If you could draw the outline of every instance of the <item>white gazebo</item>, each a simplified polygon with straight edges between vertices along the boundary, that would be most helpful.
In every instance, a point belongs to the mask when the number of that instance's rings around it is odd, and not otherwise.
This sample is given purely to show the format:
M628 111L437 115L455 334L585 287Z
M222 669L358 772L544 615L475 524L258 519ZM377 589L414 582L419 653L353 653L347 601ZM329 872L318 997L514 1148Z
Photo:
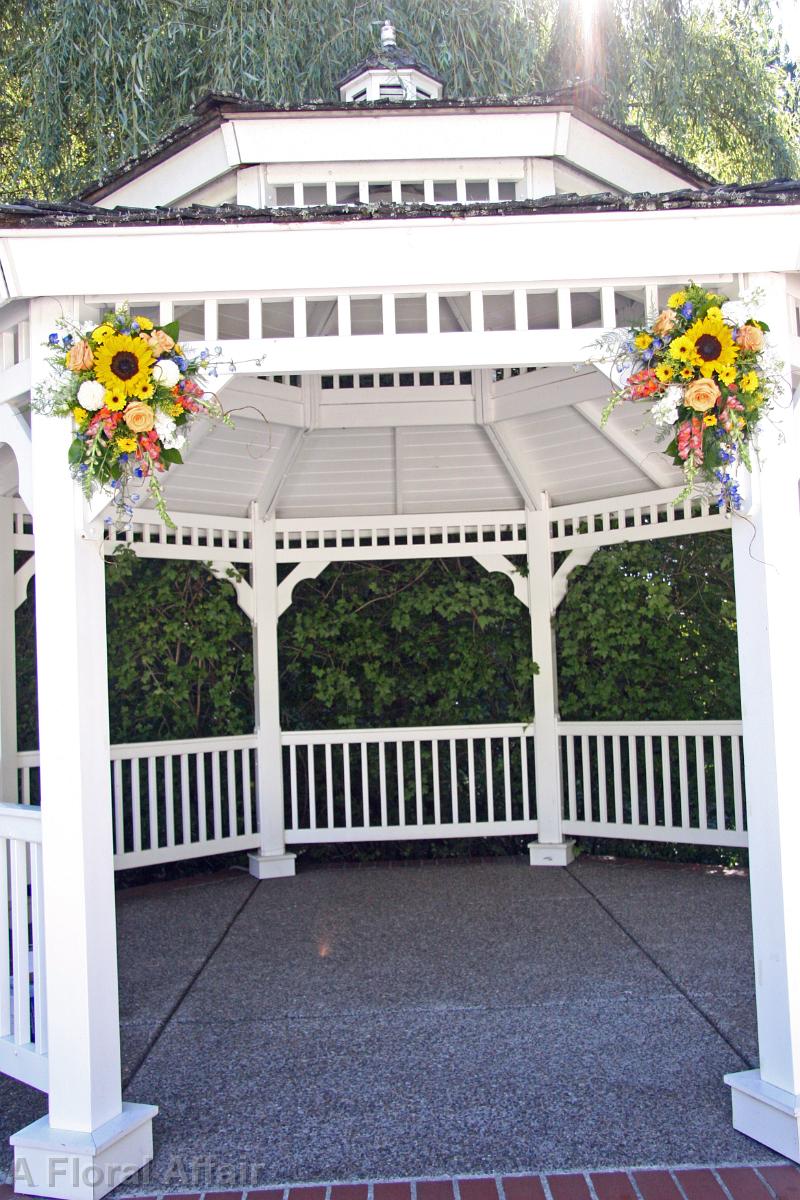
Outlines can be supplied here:
M798 434L790 384L800 368L800 183L720 188L637 133L600 119L587 89L517 100L443 100L440 82L384 31L384 52L345 77L339 101L285 109L212 95L179 132L71 204L24 202L0 206L0 846L0 894L10 927L0 949L0 1069L46 1092L48 1115L14 1136L17 1191L62 1197L99 1197L150 1159L155 1108L121 1100L113 870L244 848L259 879L294 874L293 845L312 842L530 834L532 865L566 865L576 834L749 847L761 1068L730 1077L735 1128L800 1162L800 872L795 861L800 837L798 706ZM488 571L503 571L531 619L536 724L282 733L277 678L277 625L297 585L336 561L472 556ZM732 528L744 721L560 722L551 623L572 571L603 545ZM700 496L675 505L680 479L631 405L600 426L609 381L586 360L602 331L639 320L688 278L733 295L758 287L786 370L787 392L762 433L762 467L745 481L746 508L731 520ZM210 347L220 365L215 385L236 426L195 429L185 465L169 472L164 491L178 529L164 527L146 498L122 533L103 521L107 495L87 504L67 469L70 422L29 414L29 395L47 373L44 344L60 315L96 319L119 299L162 322L178 318L183 342ZM200 560L220 575L236 567L238 600L256 629L257 728L251 736L110 746L105 652L104 557L123 542L141 556ZM40 751L18 754L15 727L14 612L36 570ZM527 578L509 561L527 555Z

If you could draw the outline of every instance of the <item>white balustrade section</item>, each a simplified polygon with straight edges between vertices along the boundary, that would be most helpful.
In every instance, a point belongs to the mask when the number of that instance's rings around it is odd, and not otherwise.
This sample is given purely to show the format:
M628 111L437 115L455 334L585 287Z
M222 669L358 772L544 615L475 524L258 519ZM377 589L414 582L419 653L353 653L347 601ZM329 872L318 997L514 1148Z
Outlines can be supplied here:
M680 487L659 491L554 507L550 511L550 547L553 552L643 540L730 529L730 519L707 497L695 496L677 503Z
M741 721L682 721L676 722L560 722L564 802L563 829L572 835L726 846L747 845Z
M503 511L490 513L424 514L351 518L303 519L277 519L276 524L277 562L330 561L349 561L375 559L413 559L469 556L486 547L505 555L526 554L527 534L525 512Z
M286 840L291 844L533 834L537 829L532 725L510 724L282 733ZM736 721L600 722L560 722L564 829L571 835L729 846L747 845L741 726ZM255 848L258 842L255 735L112 746L111 763L116 868L120 869ZM5 806L16 812L39 803L38 752L18 754L19 806Z
M48 1085L47 1037L44 942L42 907L41 822L39 809L0 802L0 908L8 917L8 932L0 937L0 1071L44 1091Z
M284 770L287 805L286 842L292 844L529 834L536 832L534 765L531 726L516 724L283 733Z
M255 735L115 745L111 747L112 796L114 827L114 859L117 870L201 856L252 849L258 845L255 799ZM20 798L24 804L38 794L38 752L26 752L18 755Z

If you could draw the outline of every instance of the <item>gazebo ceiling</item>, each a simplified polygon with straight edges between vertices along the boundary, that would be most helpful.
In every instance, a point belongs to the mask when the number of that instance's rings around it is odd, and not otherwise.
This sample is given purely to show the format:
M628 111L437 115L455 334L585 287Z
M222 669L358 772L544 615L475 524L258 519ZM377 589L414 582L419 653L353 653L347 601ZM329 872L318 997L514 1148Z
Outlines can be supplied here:
M615 413L607 429L600 430L600 418L609 382L598 371L575 373L546 367L515 380L513 415L483 423L476 416L471 422L436 422L441 403L431 398L429 420L405 423L400 413L395 424L366 424L357 411L369 404L370 390L355 392L331 388L320 393L314 428L301 429L269 418L269 399L275 386L252 378L231 381L221 394L236 426L196 431L183 467L165 477L165 495L174 510L245 516L252 500L275 505L279 517L506 510L525 506L524 492L535 498L545 490L557 504L639 492L680 483L681 473L666 465L652 429L642 428L643 412L631 406ZM553 407L541 408L541 392L552 376ZM265 399L259 404L259 383Z

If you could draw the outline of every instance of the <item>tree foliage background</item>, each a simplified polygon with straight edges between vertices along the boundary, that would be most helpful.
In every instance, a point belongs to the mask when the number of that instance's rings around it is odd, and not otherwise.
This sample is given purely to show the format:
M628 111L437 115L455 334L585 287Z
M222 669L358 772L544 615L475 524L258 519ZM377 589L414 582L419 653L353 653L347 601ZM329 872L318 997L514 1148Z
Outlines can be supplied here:
M293 604L280 621L281 718L285 730L528 721L533 713L529 611L515 599L508 579L466 560L331 565L318 579L297 586ZM598 551L589 564L575 571L556 620L560 713L566 719L733 719L739 716L736 633L729 535L714 534L617 546ZM214 578L204 565L123 558L111 561L107 573L111 737L114 742L248 733L253 729L252 632L229 583ZM33 594L17 613L19 742L22 749L37 746Z
M377 45L379 23L388 15L396 22L401 40L444 77L449 96L517 95L560 87L579 78L594 82L606 96L606 115L618 123L633 122L667 147L728 181L797 175L800 114L797 71L780 39L770 0L596 0L590 11L583 0L330 0L322 6L301 0L181 0L162 6L135 0L6 0L0 13L0 195L24 194L52 198L68 196L127 158L138 154L191 115L192 105L208 91L232 93L281 104L335 95L335 79Z

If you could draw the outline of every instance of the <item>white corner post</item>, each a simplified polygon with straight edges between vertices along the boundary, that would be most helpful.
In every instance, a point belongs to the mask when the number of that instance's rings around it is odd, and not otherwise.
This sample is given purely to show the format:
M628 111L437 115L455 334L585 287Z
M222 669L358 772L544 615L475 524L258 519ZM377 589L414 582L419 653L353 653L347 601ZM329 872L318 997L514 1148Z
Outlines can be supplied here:
M567 866L573 859L574 841L564 838L562 827L562 787L557 705L557 678L553 620L552 583L552 559L549 543L548 497L542 496L540 510L527 510L527 552L529 603L533 657L539 669L534 678L534 747L538 840L529 843L530 861L532 866Z
M0 497L0 801L15 804L18 800L17 767L16 671L15 612L16 605L13 536L13 500Z
M787 1157L800 1162L800 872L796 858L800 839L800 739L797 725L800 684L800 639L797 632L800 609L800 511L799 507L800 449L797 412L792 410L787 387L769 420L764 422L760 442L761 466L755 468L751 481L751 497L742 517L733 517L733 540L747 799L751 899L760 1068L725 1076L731 1088L734 1128ZM750 277L749 286L767 292L765 319L772 329L780 357L789 360L787 297L782 276Z
M72 436L70 420L34 415L32 423L36 564L37 568L36 615L41 776L44 909L48 1031L48 1115L12 1136L16 1192L66 1200L96 1200L143 1166L152 1156L152 1122L156 1107L122 1102L109 752L104 571L101 542L84 527L84 500L69 474L67 452ZM35 385L46 369L40 348L63 309L53 301L32 303L31 322Z
M256 787L260 841L258 852L250 856L250 873L260 879L291 876L295 874L295 855L285 851L283 772L280 719L278 640L278 603L275 522L274 514L263 518L258 505L254 504L251 509L252 527L254 609L254 657L257 754Z

